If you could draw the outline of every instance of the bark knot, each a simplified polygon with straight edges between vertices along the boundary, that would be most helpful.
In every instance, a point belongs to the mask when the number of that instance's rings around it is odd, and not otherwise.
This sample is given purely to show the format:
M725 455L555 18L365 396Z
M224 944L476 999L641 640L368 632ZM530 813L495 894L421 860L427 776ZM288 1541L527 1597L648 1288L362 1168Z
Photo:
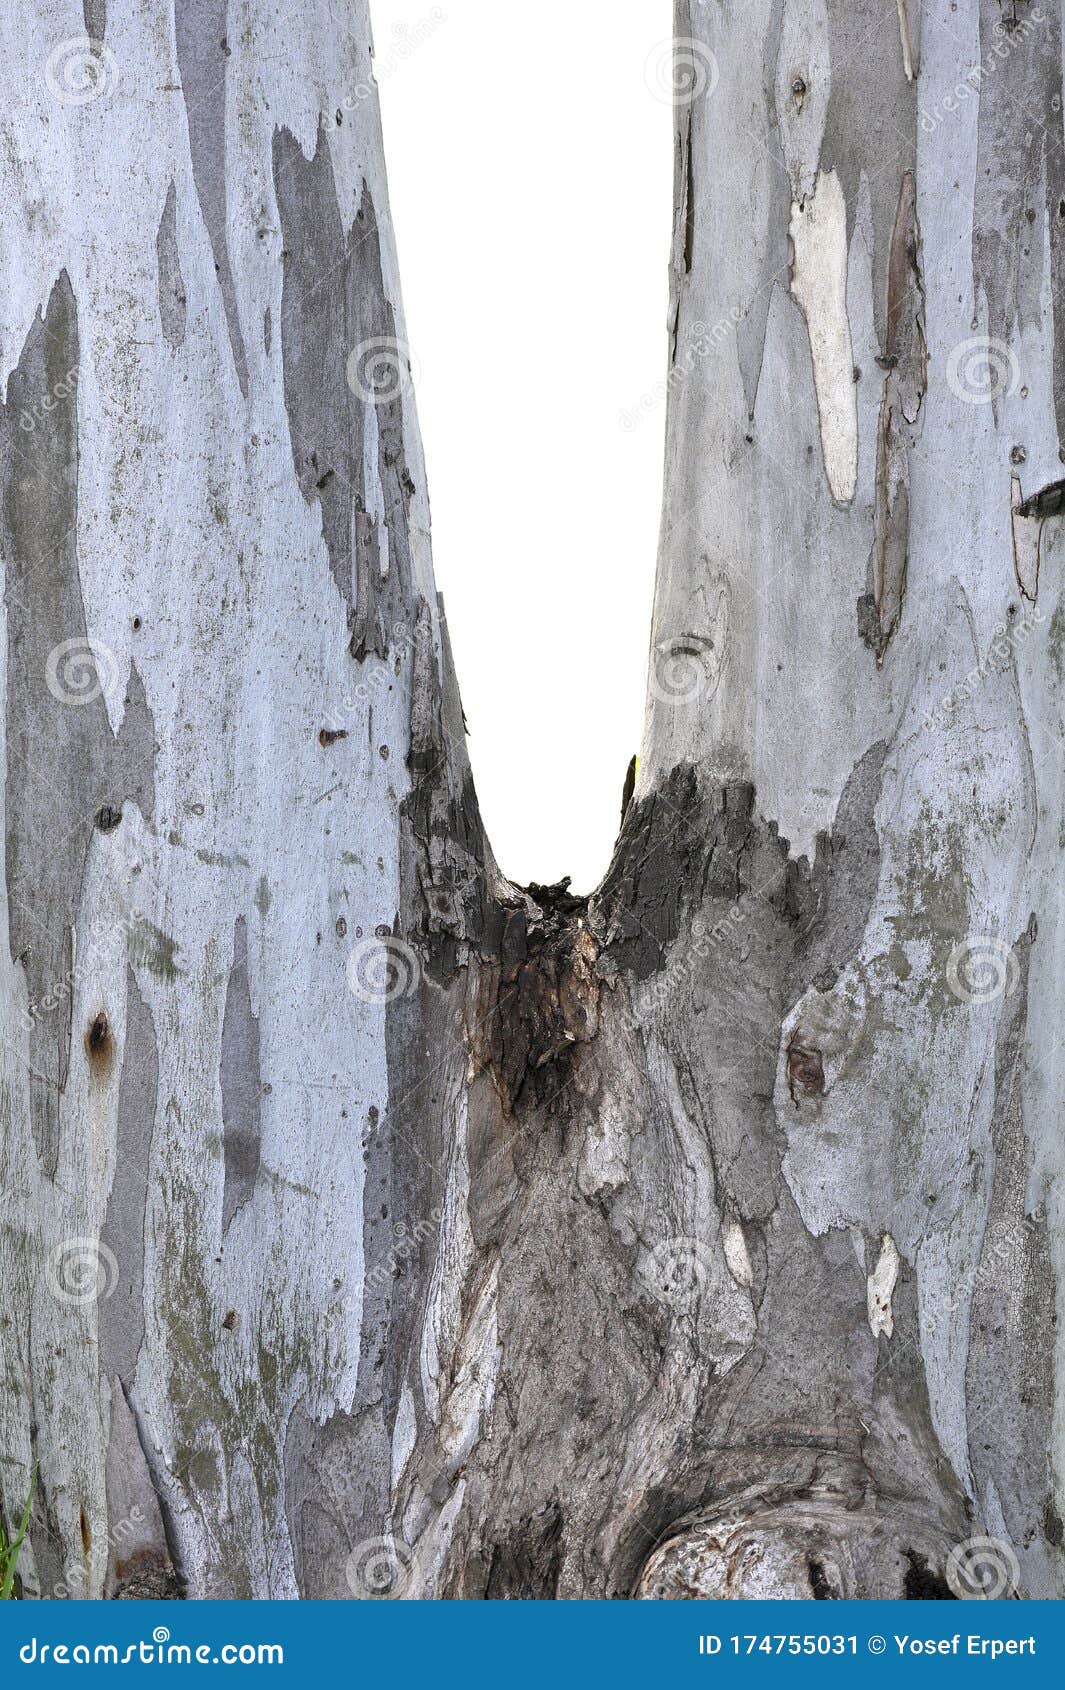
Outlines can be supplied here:
M822 1052L793 1035L787 1049L787 1072L790 1095L798 1107L800 1097L822 1096L825 1091L825 1079Z
M113 1042L107 1015L101 1011L90 1022L85 1035L85 1047L91 1071L96 1077L103 1078L110 1072L113 1050Z

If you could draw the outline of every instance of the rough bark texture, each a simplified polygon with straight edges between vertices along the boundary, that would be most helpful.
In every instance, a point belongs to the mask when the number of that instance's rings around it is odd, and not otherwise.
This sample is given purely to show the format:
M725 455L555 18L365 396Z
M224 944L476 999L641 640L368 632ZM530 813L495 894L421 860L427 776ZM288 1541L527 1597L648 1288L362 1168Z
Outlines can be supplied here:
M666 488L645 743L610 871L592 898L502 880L483 835L465 751L461 707L429 561L428 520L362 0L139 0L120 8L34 0L0 19L7 139L0 156L0 557L4 567L0 1151L0 1498L12 1517L39 1465L25 1596L921 1597L1060 1590L1062 1167L1062 688L1063 335L1057 324L1065 198L1060 10L1019 0L680 0L667 77L678 116Z

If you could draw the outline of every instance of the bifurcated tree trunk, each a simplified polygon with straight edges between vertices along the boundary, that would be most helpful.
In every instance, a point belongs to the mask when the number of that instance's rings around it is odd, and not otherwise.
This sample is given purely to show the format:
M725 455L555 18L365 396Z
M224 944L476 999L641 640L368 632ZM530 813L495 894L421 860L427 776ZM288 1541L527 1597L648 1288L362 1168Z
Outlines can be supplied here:
M22 1594L325 1597L1048 1596L1060 1588L1061 1365L1055 1321L1063 1259L1063 523L1065 165L1061 9L1047 0L678 0L675 37L647 62L649 88L677 108L666 483L644 746L610 870L592 897L504 880L482 832L429 549L429 512L390 228L365 0L28 0L0 18L0 549L4 571L0 1341L0 1490L10 1520L39 1470ZM565 684L560 654L544 653L544 685Z

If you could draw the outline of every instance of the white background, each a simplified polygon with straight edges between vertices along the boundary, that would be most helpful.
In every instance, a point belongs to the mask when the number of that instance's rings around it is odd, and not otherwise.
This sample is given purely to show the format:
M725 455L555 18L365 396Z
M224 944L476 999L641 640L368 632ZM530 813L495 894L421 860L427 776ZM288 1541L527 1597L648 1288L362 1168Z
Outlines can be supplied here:
M390 192L429 481L438 587L443 593L470 734L470 752L485 824L503 872L522 883L572 876L575 890L590 891L607 866L616 833L626 765L639 746L661 492L672 174L672 108L655 83L655 70L673 26L670 0L440 0L371 0Z

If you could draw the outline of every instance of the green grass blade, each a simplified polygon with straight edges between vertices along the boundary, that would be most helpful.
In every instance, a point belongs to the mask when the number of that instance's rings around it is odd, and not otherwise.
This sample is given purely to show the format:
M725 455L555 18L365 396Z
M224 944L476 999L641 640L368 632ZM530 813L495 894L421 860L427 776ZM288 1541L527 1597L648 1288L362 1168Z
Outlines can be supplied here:
M0 1600L13 1599L15 1573L20 1552L27 1533L36 1483L37 1471L36 1466L32 1474L30 1487L16 1536L9 1545L3 1525L0 1521Z

